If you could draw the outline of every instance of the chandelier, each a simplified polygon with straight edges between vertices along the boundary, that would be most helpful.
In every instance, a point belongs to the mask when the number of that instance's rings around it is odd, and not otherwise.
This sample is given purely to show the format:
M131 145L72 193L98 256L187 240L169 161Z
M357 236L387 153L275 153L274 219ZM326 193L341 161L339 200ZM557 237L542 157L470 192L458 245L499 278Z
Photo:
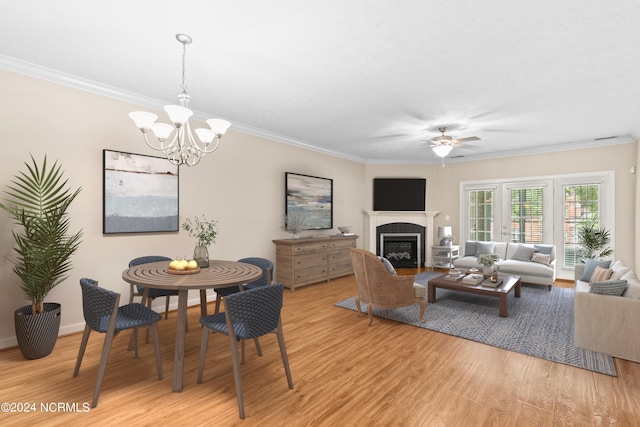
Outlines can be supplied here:
M156 123L157 115L149 112L139 111L130 112L129 116L143 133L144 139L149 147L163 152L171 163L178 165L194 166L207 154L216 150L222 137L231 124L227 121L219 119L211 119L205 120L210 129L202 128L195 129L196 137L192 134L189 119L194 113L188 107L190 101L185 80L185 67L186 45L192 43L192 38L185 34L177 34L176 39L183 45L182 66L182 92L178 95L179 105L165 105L164 109L173 125L162 123ZM157 141L152 143L149 139L149 132L151 130Z

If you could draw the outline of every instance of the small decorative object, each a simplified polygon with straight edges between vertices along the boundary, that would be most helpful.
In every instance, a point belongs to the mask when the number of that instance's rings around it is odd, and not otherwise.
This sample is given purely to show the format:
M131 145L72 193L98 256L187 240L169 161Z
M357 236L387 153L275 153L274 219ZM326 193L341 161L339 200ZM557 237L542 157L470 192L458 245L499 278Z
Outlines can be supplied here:
M487 275L491 275L493 272L493 265L499 258L498 254L492 253L490 254L480 254L477 258L479 263L484 266L483 270L483 274Z
M207 220L203 214L202 217L184 218L182 221L182 228L193 238L197 238L197 243L195 248L193 257L200 268L204 268L209 267L209 260L208 247L211 243L215 243L215 239L218 232L216 220Z
M498 275L497 271L494 270L490 277L490 281L494 283L497 283L498 281Z
M342 235L345 236L353 236L354 234L352 228L352 226L339 226L338 228Z
M292 233L292 239L298 239L300 231L305 230L306 215L302 212L297 210L290 210L288 214L284 216L285 222L285 229Z
M442 226L438 227L438 237L442 237L442 240L440 242L440 246L452 246L452 227L450 226Z

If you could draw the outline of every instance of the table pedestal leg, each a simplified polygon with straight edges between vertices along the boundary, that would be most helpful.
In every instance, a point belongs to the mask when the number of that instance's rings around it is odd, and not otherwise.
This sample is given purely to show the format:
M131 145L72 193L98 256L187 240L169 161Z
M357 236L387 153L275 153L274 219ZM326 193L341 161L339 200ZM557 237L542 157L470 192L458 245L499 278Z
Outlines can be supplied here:
M180 289L178 297L178 309L176 331L175 349L174 360L173 391L176 392L181 392L183 388L184 355L185 345L187 307L188 289Z

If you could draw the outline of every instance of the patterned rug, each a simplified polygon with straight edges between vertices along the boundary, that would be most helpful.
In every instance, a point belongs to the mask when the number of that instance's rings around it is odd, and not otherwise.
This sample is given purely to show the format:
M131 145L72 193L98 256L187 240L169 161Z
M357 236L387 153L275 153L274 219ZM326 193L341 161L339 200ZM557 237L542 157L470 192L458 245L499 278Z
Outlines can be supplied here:
M508 318L498 317L498 298L439 289L436 292L436 303L428 304L425 314L426 323L419 322L419 305L395 309L373 309L376 316L464 338L500 348L613 376L618 376L611 356L575 347L573 322L574 306L573 289L554 287L549 292L546 287L531 285L522 285L521 298L515 298L512 291L508 297ZM441 273L424 272L416 275L416 282L426 286L429 279L436 277ZM356 311L355 296L334 304L337 306ZM363 312L366 312L366 306L362 305Z

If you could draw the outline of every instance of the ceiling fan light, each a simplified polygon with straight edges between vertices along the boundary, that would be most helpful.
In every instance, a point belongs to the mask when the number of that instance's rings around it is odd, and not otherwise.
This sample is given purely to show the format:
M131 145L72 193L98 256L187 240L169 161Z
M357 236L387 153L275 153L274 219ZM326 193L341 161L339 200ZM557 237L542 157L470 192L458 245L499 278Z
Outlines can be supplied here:
M436 155L443 158L447 156L451 151L453 147L449 145L440 145L432 147L432 149Z

